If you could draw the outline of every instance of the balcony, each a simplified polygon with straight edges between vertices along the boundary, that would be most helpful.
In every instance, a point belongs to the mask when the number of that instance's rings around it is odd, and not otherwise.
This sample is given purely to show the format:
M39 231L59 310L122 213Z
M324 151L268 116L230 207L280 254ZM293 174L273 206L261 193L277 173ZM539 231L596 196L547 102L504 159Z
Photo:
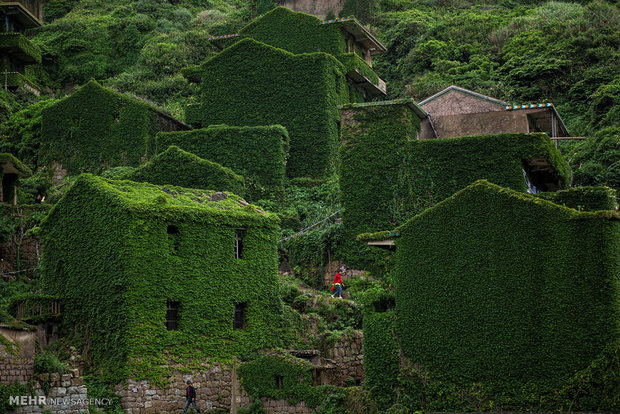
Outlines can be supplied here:
M363 90L366 94L368 96L372 98L379 97L384 97L387 93L387 89L386 82L378 77L376 79L371 79L356 68L356 69L351 70L347 73L347 77L352 81L355 86Z
M41 1L37 0L20 0L6 1L0 0L0 16L5 15L9 16L17 21L26 29L41 26L43 17L43 5Z
M24 65L35 64L41 64L41 53L38 47L33 44L24 36L18 33L0 33L0 51L16 58L21 61Z
M0 72L0 84L3 89L7 89L14 90L21 88L29 91L38 96L40 95L39 89L32 85L32 84L25 76L18 72Z

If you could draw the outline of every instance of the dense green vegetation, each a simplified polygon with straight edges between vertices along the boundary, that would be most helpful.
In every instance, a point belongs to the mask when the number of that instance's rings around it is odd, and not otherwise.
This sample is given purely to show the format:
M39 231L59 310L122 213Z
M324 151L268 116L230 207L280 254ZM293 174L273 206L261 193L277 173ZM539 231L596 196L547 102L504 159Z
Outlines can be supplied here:
M78 345L90 341L94 366L101 370L104 378L113 383L129 377L149 379L157 383L165 382L172 370L165 362L167 356L187 363L193 357L203 355L224 360L278 344L277 330L281 325L281 304L278 297L276 240L278 220L273 215L257 212L254 206L241 204L238 197L207 190L194 190L125 181L112 181L86 174L81 176L42 224L44 283L47 292L62 296L65 304L64 320L65 332ZM178 330L167 330L165 324L169 301L178 303ZM237 305L244 308L243 328L234 329L233 318ZM242 231L241 257L236 258L235 239Z
M483 384L489 397L503 407L520 410L545 404L542 397L565 385L577 371L584 369L619 337L618 315L620 292L617 276L620 223L615 213L578 212L531 196L480 181L412 219L398 229L396 264L396 329L404 355L425 368L433 378L461 386ZM579 410L598 410L596 403L584 401ZM448 401L443 409L453 408ZM604 386L595 391L604 393Z
M272 126L238 127L223 125L212 125L207 128L167 133L162 132L156 135L156 152L158 153L173 145L207 160L218 163L245 177L247 186L251 187L252 198L259 198L269 192L282 189L286 182L285 174L289 148L289 137L285 128L277 125Z
M207 61L199 68L201 94L197 110L191 111L200 117L188 119L189 124L205 127L215 124L222 124L242 126L255 126L279 124L287 129L290 140L290 151L287 166L287 176L292 177L309 177L321 179L330 176L334 171L337 152L340 113L338 106L348 101L348 90L343 65L332 56L321 52L294 54L251 39L243 39Z
M226 191L243 196L245 191L243 183L243 177L237 174L230 169L182 150L174 145L155 156L147 163L128 173L121 178L139 182L145 182L162 185L166 184L189 188L212 189L220 191Z
M60 226L44 236L47 287L68 297L67 322L85 328L71 339L78 348L92 338L90 363L111 383L128 376L160 380L170 373L165 357L185 362L203 352L227 362L234 355L249 361L240 372L242 383L253 396L303 400L321 412L344 412L354 390L311 386L310 365L285 353L258 357L250 352L273 344L289 349L321 348L348 329L361 329L364 312L366 388L379 408L390 412L512 409L617 410L620 405L620 341L606 343L609 309L618 309L603 280L593 289L577 277L583 266L600 275L613 268L596 261L612 257L592 235L609 213L578 215L559 206L588 211L616 208L616 193L600 184L620 191L620 15L617 1L467 0L346 0L342 16L356 14L388 48L386 54L374 56L372 69L355 53L347 53L337 24L322 25L311 16L298 21L270 0L47 0L45 25L26 34L41 51L42 68L26 72L44 94L0 91L0 152L13 154L36 173L20 183L19 203L31 203L36 193L47 194L47 205L25 208L1 207L0 237L18 246L66 191L71 195L55 207L69 226L84 228L79 215L90 217L84 233L69 234ZM427 340L415 339L394 307L393 282L405 264L390 272L392 260L354 240L358 232L391 229L437 203L481 177L522 192L521 159L544 154L554 166L560 183L593 186L543 195L483 224L458 227L465 217L479 218L482 208L476 203L420 230L420 238L402 245L419 255L441 236L459 241L459 281L431 277L447 266L442 257L422 263L413 281L399 293L401 304L420 299L420 281L429 294L411 306L463 322L448 340L436 333L448 323L422 325ZM412 108L383 106L364 114L368 107L352 106L362 128L344 124L344 141L337 166L339 105L364 100L344 79L353 67L375 83L377 74L388 82L388 97L421 100L453 84L514 103L553 102L573 136L588 136L586 141L562 142L558 152L541 136L493 136L422 142L413 140L418 124ZM256 224L245 216L208 229L192 227L192 240L216 252L212 258L200 256L165 231L174 220L184 233L197 213L178 214L203 195L162 184L225 190L244 196L280 218L264 220L265 235L248 235L248 245L277 245L280 259L289 262L291 273L313 288L323 288L324 270L331 259L368 268L382 281L355 280L348 292L358 303L333 301L291 279L269 275L255 286L247 287L240 275L245 271L264 277L258 266L227 266L232 225ZM206 268L218 276L234 274L234 299L242 301L262 292L251 335L230 328L230 288L221 279L195 287L210 302L208 319L198 310L177 277L194 277ZM50 161L61 156L70 173L90 171L112 178L151 182L140 195L129 183L117 184L124 204L140 204L134 212L119 214L105 193L113 189L95 177L81 178L73 191L74 176L55 185ZM49 300L23 293L41 293L40 268L14 280L0 278L0 313L19 300ZM488 228L530 228L535 220L547 220L554 231L514 234L519 253L498 263L488 257L505 247L497 230L487 241L477 236ZM171 333L162 326L166 299L183 301L181 325L194 320L190 334ZM154 105L201 129L155 135ZM488 291L501 312L486 319L464 317L463 306L484 313ZM92 100L64 97L81 87L96 88L93 79L109 89ZM524 303L531 308L530 320L540 324L533 334L518 319ZM514 205L489 198L483 208L505 212ZM240 33L263 43L247 40L208 40L210 36ZM507 297L515 267L528 277ZM147 241L158 244L141 257L130 255ZM434 309L430 296L456 305L449 309ZM501 369L502 381L480 383L495 369ZM41 367L60 366L46 353L38 359ZM544 218L532 213L526 205L547 206ZM40 53L18 36L3 41L17 41L38 57ZM540 273L561 289L541 288ZM275 264L275 248L258 261ZM181 255L192 255L191 268L182 268ZM453 243L427 253L455 252ZM481 285L477 291L464 281L473 276ZM274 374L283 377L283 390L275 387ZM100 182L102 190L84 185L84 181ZM399 342L411 364L399 358ZM406 316L416 323L422 311ZM84 279L92 291L78 290ZM475 267L462 255L476 256ZM60 279L70 274L71 285ZM157 213L157 221L143 218Z

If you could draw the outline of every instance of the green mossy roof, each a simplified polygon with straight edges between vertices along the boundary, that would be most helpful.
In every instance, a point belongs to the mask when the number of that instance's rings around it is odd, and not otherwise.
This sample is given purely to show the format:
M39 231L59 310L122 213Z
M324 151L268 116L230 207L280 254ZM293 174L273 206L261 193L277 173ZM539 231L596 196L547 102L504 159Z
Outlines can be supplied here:
M311 61L323 58L330 61L332 59L337 62L340 69L344 72L344 66L333 56L327 53L319 51L306 53L293 53L287 50L265 43L256 40L251 38L246 38L235 43L209 59L202 64L201 67L208 66L217 65L220 60L226 59L231 55L236 55L246 53L247 50L253 49L257 49L266 54L270 54L273 56L279 54L289 59L297 59L300 61Z
M419 220L423 220L427 214L433 214L437 210L456 207L460 198L467 193L474 191L479 191L498 194L497 196L510 198L515 202L522 202L534 204L542 208L555 211L557 215L563 215L568 219L574 220L583 219L591 219L620 220L620 214L614 211L584 212L560 205L554 203L540 198L536 196L520 192L493 184L485 180L479 180L432 207L415 216L394 231L402 234L406 232L406 228Z
M321 20L314 16L282 7L277 7L241 29L239 33L256 40L297 54L313 52L323 52L335 55L345 52L346 46L343 35L338 25L323 25Z
M191 188L210 189L235 192L243 190L243 177L232 170L217 163L199 157L176 146L169 146L166 150L158 154L146 164L144 164L122 178L129 180L161 185L173 185Z
M423 220L427 214L431 214L438 209L451 208L453 203L457 202L460 197L467 192L480 190L493 193L511 198L517 201L527 202L538 205L542 208L556 210L558 214L563 214L570 219L597 219L620 220L620 214L614 211L606 210L595 212L590 212L578 211L572 208L562 205L557 204L542 198L538 195L532 195L516 191L496 185L482 179L477 181L434 206L413 217L405 223L393 230L389 230L358 234L357 241L369 241L390 240L399 238L408 227L418 220ZM581 189L572 189L564 191L578 191ZM597 190L605 187L596 187Z
M277 220L273 215L263 212L254 206L247 203L240 197L233 194L220 192L213 190L191 189L167 185L155 185L147 183L139 183L126 180L111 180L89 174L81 174L73 187L90 186L90 191L104 194L112 200L117 202L120 207L128 210L151 211L155 214L159 211L167 209L172 209L180 213L186 208L196 212L202 211L206 213L221 212L226 211L254 215Z
M20 51L15 54L21 61L27 61L29 56L35 63L41 63L42 58L40 49L32 43L23 35L19 33L0 33L0 49L7 48L11 49L18 48Z
M18 174L22 177L27 177L32 175L32 170L11 154L9 153L0 153L0 164L4 165L5 164L12 164L14 168L18 171Z

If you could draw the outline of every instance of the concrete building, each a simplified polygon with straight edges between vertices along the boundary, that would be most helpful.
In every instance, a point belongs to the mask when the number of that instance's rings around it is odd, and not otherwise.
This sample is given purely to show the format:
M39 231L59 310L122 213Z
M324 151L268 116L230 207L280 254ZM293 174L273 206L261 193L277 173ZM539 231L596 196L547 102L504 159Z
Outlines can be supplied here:
M429 115L423 122L420 139L444 138L474 135L482 135L504 133L521 133L544 132L553 140L572 138L556 109L552 103L517 105L511 105L507 102L458 87L453 85L436 94L421 101L419 105Z
M38 95L40 92L26 76L28 66L42 63L40 50L27 39L23 34L25 30L41 26L43 15L43 2L35 0L20 0L18 1L0 1L0 71L2 88L6 90L15 90L19 88L24 88Z

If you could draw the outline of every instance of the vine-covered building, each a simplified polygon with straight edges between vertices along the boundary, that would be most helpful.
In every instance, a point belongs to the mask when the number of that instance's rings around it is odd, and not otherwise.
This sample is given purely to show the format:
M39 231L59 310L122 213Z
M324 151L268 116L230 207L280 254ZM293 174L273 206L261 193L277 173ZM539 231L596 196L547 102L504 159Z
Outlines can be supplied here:
M374 327L364 334L377 354L364 356L370 383L386 383L386 373L398 372L400 344L403 357L433 379L440 379L467 389L477 383L494 399L505 396L518 402L528 401L530 390L535 389L538 395L554 395L564 387L579 381L581 371L591 366L600 368L600 362L594 362L607 346L620 339L620 282L618 278L620 238L620 218L615 211L578 211L481 180L416 216L395 231L365 235L366 239L393 239L396 246L394 271L396 308L393 317L395 337L382 327ZM599 210L610 204L600 196L598 205L591 208ZM393 345L378 348L379 340ZM392 361L393 368L385 367L385 361ZM376 335L384 331L382 339Z
M385 96L385 84L371 68L371 56L386 49L368 31L355 20L323 21L313 16L278 7L243 28L239 34L242 39L199 66L185 70L185 75L190 79L200 83L201 95L199 103L187 107L186 121L196 127L223 124L240 126L281 125L287 129L290 139L290 155L287 166L288 177L302 177L323 178L334 173L336 163L340 122L339 105L351 102L361 102Z
M41 63L41 51L24 36L24 31L28 29L42 26L43 10L43 1L29 0L8 1L0 0L0 73L1 77L0 81L3 89L14 90L20 88L26 89L38 95L39 91L35 86L28 72L32 66Z
M431 207L481 178L521 192L554 191L565 187L569 181L569 171L567 163L545 134L502 134L426 140L419 139L422 124L428 114L411 100L399 100L346 105L342 109L342 144L340 151L341 200L344 208L343 221L349 239L352 244L358 234L395 228L424 209ZM378 259L372 254L355 254L352 246L350 261L359 265L371 264Z
M155 146L155 134L160 131L168 131L189 130L188 126L146 103L137 99L126 96L103 87L95 81L91 81L69 96L45 108L42 113L41 141L39 153L39 163L43 165L56 166L57 170L65 170L69 175L84 172L98 173L109 167L122 166L137 166L147 161L153 154Z
M127 378L160 380L170 374L165 366L168 359L188 364L191 358L226 358L275 345L280 318L277 273L278 218L261 211L232 194L124 181L113 181L84 173L42 222L42 260L45 290L61 299L66 309L64 316L65 335L82 337L89 345L94 364L113 380Z
M17 193L19 178L26 178L32 175L31 169L9 153L0 153L0 175L1 179L0 196L0 202L5 204L16 205L17 203Z

